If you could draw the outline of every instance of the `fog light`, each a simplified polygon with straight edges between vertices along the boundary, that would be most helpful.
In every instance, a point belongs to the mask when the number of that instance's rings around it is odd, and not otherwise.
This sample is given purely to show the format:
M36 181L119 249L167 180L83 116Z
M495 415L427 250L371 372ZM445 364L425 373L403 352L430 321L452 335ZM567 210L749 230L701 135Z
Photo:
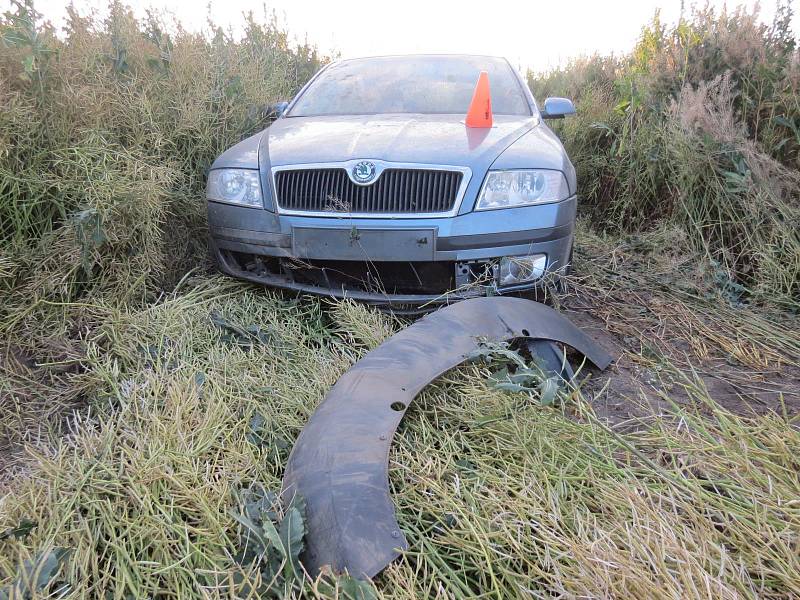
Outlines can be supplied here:
M546 255L542 254L535 254L537 255L503 257L500 261L497 270L496 280L499 287L506 287L533 281L540 278L544 273L546 266Z

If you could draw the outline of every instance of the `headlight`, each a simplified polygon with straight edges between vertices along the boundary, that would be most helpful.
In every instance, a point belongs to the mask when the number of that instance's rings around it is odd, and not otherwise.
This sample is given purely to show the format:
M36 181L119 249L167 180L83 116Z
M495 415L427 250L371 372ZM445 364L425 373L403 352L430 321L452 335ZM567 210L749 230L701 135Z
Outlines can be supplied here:
M216 169L209 172L206 194L206 199L249 206L259 207L263 206L260 184L259 172L255 170L243 169Z
M509 170L507 171L489 171L478 199L476 210L507 208L549 203L566 199L569 195L566 179L560 171L550 170Z

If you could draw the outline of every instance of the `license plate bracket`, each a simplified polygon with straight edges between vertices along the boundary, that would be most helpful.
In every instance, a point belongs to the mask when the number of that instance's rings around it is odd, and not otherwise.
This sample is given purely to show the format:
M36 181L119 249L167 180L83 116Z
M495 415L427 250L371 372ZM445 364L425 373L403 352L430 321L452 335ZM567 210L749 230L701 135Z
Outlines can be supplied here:
M294 227L292 239L294 255L299 258L324 260L385 261L430 261L434 260L436 229L380 229L353 226L349 228L324 228Z

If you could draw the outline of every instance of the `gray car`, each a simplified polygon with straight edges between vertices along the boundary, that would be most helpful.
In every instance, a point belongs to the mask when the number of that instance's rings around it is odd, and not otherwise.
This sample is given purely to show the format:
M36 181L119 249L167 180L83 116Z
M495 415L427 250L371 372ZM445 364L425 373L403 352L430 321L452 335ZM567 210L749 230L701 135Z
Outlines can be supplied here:
M504 293L535 288L549 272L565 272L571 258L576 212L576 173L559 139L542 120L575 113L570 100L549 97L540 111L525 81L505 59L482 56L446 55L379 56L334 62L318 72L289 103L278 105L279 117L266 129L232 147L215 160L208 175L207 194L211 248L222 271L235 277L282 288L384 304L407 305L441 302L478 295ZM488 74L491 98L490 126L467 127L464 117L478 96L476 84L482 71Z

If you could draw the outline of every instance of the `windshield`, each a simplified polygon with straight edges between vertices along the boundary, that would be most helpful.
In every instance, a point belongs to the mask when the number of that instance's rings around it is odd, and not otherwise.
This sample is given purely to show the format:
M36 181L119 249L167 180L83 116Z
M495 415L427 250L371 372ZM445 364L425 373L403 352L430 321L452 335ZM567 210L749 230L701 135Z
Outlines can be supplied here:
M329 67L303 92L287 116L349 115L392 113L457 114L467 112L480 71L487 70L489 78L493 113L503 115L530 115L531 111L520 84L507 61L498 58L473 56L396 56L344 61Z

